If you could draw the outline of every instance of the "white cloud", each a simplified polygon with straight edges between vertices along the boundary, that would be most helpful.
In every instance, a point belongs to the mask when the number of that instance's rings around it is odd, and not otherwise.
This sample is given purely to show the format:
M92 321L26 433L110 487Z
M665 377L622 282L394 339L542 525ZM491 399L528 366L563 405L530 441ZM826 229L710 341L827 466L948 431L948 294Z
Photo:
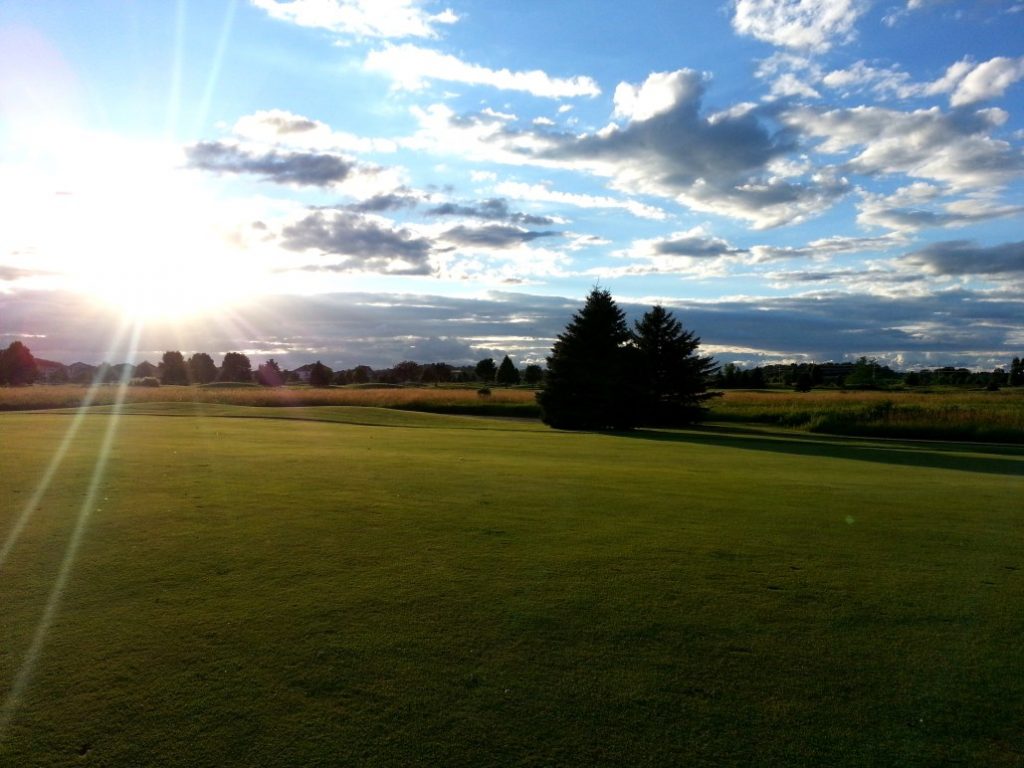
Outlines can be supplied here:
M516 199L563 204L586 209L622 209L642 218L660 220L667 218L667 213L662 209L633 200L585 194L560 192L545 185L516 182L504 182L496 185L495 190L498 194Z
M950 228L966 226L984 221L1024 214L1024 206L1001 205L982 195L938 202L943 193L938 187L920 182L899 189L891 195L884 195L862 192L863 199L858 205L857 222L863 226L887 228L896 232L913 232L930 228Z
M322 28L344 34L369 38L398 38L411 37L432 38L437 36L437 25L454 23L459 19L449 8L437 14L431 14L423 10L424 0L250 0L253 5L267 12L271 17L306 27Z
M1024 77L1024 57L1016 58L998 57L976 64L969 56L949 66L941 77L929 82L913 82L907 73L895 67L876 67L862 60L843 70L833 70L820 79L823 84L846 94L869 91L883 98L914 98L950 94L950 106L958 107L1002 96L1009 87Z
M960 106L1001 96L1008 87L1024 77L1024 57L1013 59L1002 57L996 57L978 65L960 80L950 98L951 106Z
M819 261L827 260L833 256L885 251L906 245L908 241L905 236L897 233L890 233L881 236L870 237L835 236L817 239L801 246L781 246L755 245L750 250L753 264L784 259L811 259Z
M842 154L854 151L860 152L846 162L846 169L867 175L888 174L904 174L910 177L941 182L954 189L985 188L1002 185L1020 177L1024 169L1024 154L1007 142L990 136L988 132L1005 121L1006 114L1000 110L980 110L972 114L944 113L937 107L906 112L877 107L862 106L848 109L821 110L804 107L793 109L781 115L781 119L795 130L809 136L822 138L818 148L821 152Z
M755 75L758 79L770 81L770 92L767 99L801 96L808 98L818 98L821 94L810 84L821 80L821 68L817 63L807 57L779 51L759 62Z
M467 63L451 55L409 44L389 46L369 53L364 64L367 70L385 74L393 80L396 87L410 91L421 90L431 80L490 86L499 89L526 92L538 97L557 98L600 95L600 89L590 77L554 78L539 70L513 72L507 69L494 70L479 65Z
M844 42L853 37L855 23L866 10L869 4L863 0L735 0L732 26L740 34L749 35L777 46L820 52L828 50L835 41Z
M628 117L626 125L611 123L596 133L575 134L517 129L486 115L457 115L445 104L412 111L421 123L418 133L402 142L404 146L443 153L457 152L465 159L565 169L607 178L611 187L628 195L645 194L673 199L692 209L749 221L756 229L800 222L823 212L850 190L846 179L828 169L809 169L804 175L783 177L770 171L774 164L800 149L795 131L774 125L775 113L763 116L756 106L722 110L706 117L700 113L706 77L690 69L672 73L657 73L641 86L627 84L618 88L617 115Z
M631 121L644 121L670 110L680 103L691 101L700 97L701 85L700 76L691 70L678 70L673 72L661 72L651 73L643 83L638 85L623 82L618 85L614 94L615 116L625 118Z
M393 152L398 148L394 141L383 139L359 137L349 133L332 130L326 123L282 110L273 109L256 112L240 118L233 127L232 132L241 139L271 143L306 149L365 152Z

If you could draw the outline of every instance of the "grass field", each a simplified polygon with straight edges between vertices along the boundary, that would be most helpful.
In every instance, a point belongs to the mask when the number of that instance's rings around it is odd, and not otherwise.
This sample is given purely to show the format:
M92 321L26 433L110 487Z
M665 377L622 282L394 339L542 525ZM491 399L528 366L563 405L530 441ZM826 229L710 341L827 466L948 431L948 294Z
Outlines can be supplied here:
M1024 551L1021 546L1024 449L1011 446L900 443L721 428L605 435L555 432L533 422L338 406L286 408L155 402L129 405L119 420L104 407L76 422L73 412L0 414L0 606L0 765L477 766L643 765L1016 766L1024 762ZM78 427L44 494L38 488L72 425Z

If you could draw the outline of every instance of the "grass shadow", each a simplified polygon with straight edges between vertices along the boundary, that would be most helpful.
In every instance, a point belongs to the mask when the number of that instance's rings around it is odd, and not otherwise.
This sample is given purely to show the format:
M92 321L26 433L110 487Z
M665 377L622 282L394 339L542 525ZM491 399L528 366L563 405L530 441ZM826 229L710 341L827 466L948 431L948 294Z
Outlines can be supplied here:
M631 432L616 433L620 438L704 445L805 456L824 457L898 465L1015 476L1024 476L1024 448L1018 446L922 441L890 440L797 434L772 434L757 428L705 426L682 430L639 429Z

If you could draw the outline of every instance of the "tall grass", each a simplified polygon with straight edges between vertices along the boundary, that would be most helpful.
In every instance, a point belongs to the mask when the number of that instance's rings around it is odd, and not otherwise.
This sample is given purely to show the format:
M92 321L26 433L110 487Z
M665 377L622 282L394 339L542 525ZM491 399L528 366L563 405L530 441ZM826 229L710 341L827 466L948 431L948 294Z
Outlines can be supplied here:
M1024 390L981 391L907 392L840 391L803 392L729 391L713 402L710 419L718 421L767 424L820 433L866 436L1011 442L1024 442Z
M192 386L128 387L126 391L126 403L192 402L255 406L297 407L327 405L367 406L440 413L533 417L540 414L532 390L494 388L489 395L482 396L474 389L432 387L410 388L332 388L292 387L273 388L244 386ZM0 388L0 410L31 410L78 407L84 402L90 387L77 385L39 385L30 387ZM117 395L117 385L100 385L93 393L92 405L105 405L113 403Z
M1024 388L995 391L894 392L825 390L802 393L782 391L728 391L711 401L710 421L763 424L820 433L845 435L1024 443ZM540 417L533 390L495 388L485 397L472 388L436 387L336 387L320 389L304 386L269 388L250 385L192 386L128 387L127 403L194 402L230 405L289 407L329 405L366 406L435 413L495 416ZM0 389L0 410L29 410L78 407L85 399L90 388L81 385L39 386ZM93 404L104 405L114 403L117 385L101 385L94 393Z

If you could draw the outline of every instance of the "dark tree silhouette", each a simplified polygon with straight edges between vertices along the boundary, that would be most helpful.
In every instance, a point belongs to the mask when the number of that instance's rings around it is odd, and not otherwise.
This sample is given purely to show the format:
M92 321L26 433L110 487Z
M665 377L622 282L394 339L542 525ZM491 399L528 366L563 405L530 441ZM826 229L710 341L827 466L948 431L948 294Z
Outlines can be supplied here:
M189 372L184 357L180 351L167 351L163 354L160 369L160 379L162 384L172 384L183 385L189 383ZM137 371L135 375L139 375Z
M493 382L497 373L497 366L492 358L487 358L478 362L475 367L475 375L478 380L484 382Z
M530 364L525 367L523 377L523 381L525 384L533 386L541 383L544 378L544 370L540 365L534 364Z
M496 376L496 382L501 385L506 386L516 385L520 383L520 373L510 358L506 355L498 368Z
M0 385L22 386L32 384L38 376L38 371L35 360L29 348L20 341L14 341L4 350L0 351Z
M628 373L635 356L630 344L631 336L624 315L608 291L594 288L582 308L558 337L547 360L548 373L545 387L537 396L545 423L556 428L583 429L632 428L638 416Z
M265 363L258 366L255 376L256 382L264 386L273 387L279 387L284 385L284 376L277 362L271 358Z
M691 332L684 330L680 322L662 306L656 305L635 323L634 343L639 354L636 387L641 392L642 422L649 425L668 426L690 423L699 420L703 412L700 404L714 395L706 392L707 381L718 369L711 357L702 357L696 354L701 340Z
M210 355L204 352L197 352L190 356L188 363L190 379L193 383L204 384L217 380L218 371L216 365Z
M219 378L220 381L227 382L252 382L252 372L250 360L247 356L241 353L233 352L227 352L222 363Z
M333 377L333 371L327 366L323 364L318 360L310 369L310 375L309 382L311 386L318 387L326 387L330 385Z
M1008 381L1010 386L1024 386L1024 360L1018 357L1014 357L1011 363Z

